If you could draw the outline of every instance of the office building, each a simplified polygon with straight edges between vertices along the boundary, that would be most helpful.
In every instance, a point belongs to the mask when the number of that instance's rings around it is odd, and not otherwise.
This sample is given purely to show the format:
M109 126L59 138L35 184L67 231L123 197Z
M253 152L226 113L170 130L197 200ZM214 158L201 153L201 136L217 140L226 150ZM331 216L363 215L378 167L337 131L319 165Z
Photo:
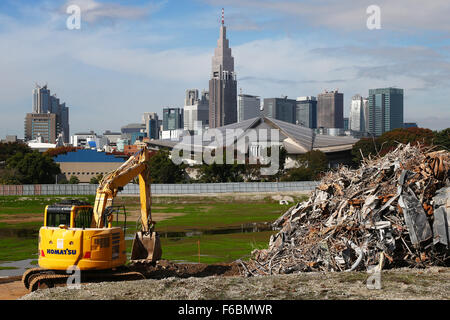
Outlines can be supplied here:
M267 117L295 124L296 122L296 111L297 101L292 99L288 99L286 96L282 98L264 98L264 105L263 114Z
M56 124L56 114L50 113L42 113L44 114L36 113L27 113L25 119L24 131L25 135L25 141L38 139L37 138L42 137L42 142L47 143L56 143L57 135Z
M32 114L54 114L56 120L55 131L50 136L61 137L64 143L69 143L70 136L69 121L69 109L64 103L60 103L60 99L57 98L56 95L51 95L50 91L46 85L42 87L36 84L36 88L33 91ZM34 129L25 127L25 137L29 136L30 132ZM32 117L24 122L31 125L30 119L33 118L36 122L39 117ZM45 117L41 118L42 121Z
M298 97L296 104L296 124L313 129L317 128L317 101L316 97L310 96L304 97Z
M260 116L261 110L261 104L260 97L246 94L238 94L237 113L237 122L240 122Z
M57 132L57 136L62 135L64 143L69 143L70 134L69 125L69 112L68 107L66 107L65 103L60 103L60 99L57 98L55 94L50 97L50 106L47 112L56 114L57 128L56 127Z
M369 89L369 125L368 132L375 136L379 136L386 132L390 131L396 128L403 128L403 114L404 110L403 101L403 89L391 87L387 88Z
M349 123L349 130L356 132L366 132L368 128L367 129L368 119L368 99L363 97L359 95L352 96L352 99L350 108Z
M108 145L110 145L115 146L119 138L120 140L122 133L120 132L111 132L110 130L106 130L102 135L108 139Z
M184 124L183 109L181 108L175 108L165 107L167 108L163 108L163 131L182 129L184 128Z
M147 137L146 129L146 125L141 123L132 123L121 127L122 138L130 141L130 144L134 144L136 140L141 140L145 137Z
M50 90L48 89L46 85L42 87L37 84L35 89L33 89L32 114L33 113L37 113L41 114L44 113L48 113L51 108L50 94Z
M143 121L146 127L146 133L148 138L153 139L159 139L160 134L159 133L159 125L158 127L159 119L157 113L153 112L145 112L143 116Z
M186 91L186 96L184 106L184 129L193 131L200 129L196 126L198 121L200 123L200 128L207 127L209 126L209 92L204 90L202 92L200 97L197 89L190 89Z
M237 86L236 75L234 71L234 60L229 45L229 41L226 37L226 28L224 24L223 13L222 11L222 21L219 38L217 42L217 48L215 48L215 53L212 59L212 74L209 83L209 127L214 128L219 127L237 122Z
M317 101L317 128L337 128L344 129L343 104L343 93L339 93L338 90L329 92L325 91L324 93L318 94Z
M343 130L345 131L349 130L349 119L348 117L344 117L343 119L344 125Z

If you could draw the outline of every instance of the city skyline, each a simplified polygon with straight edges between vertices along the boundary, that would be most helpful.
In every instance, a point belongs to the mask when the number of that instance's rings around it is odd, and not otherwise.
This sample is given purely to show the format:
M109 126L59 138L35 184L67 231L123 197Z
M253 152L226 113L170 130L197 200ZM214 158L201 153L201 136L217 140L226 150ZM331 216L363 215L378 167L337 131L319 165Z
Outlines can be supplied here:
M281 1L276 5L271 1L192 1L188 2L168 1L97 1L91 0L59 2L55 1L7 1L0 3L0 42L3 46L0 55L1 78L0 103L3 114L0 121L0 138L10 134L23 137L23 117L30 109L30 93L35 83L46 83L66 101L71 110L71 133L92 130L99 132L107 130L117 131L123 124L137 122L144 112L156 112L161 116L162 106L182 107L186 88L208 89L211 55L216 44L221 8L225 6L228 36L232 41L239 90L266 98L285 96L294 99L300 96L316 96L325 90L339 89L344 95L344 116L348 117L352 98L356 93L366 97L370 88L400 87L405 91L405 122L418 122L419 126L435 130L447 127L450 122L449 94L450 42L448 36L450 24L445 18L450 9L450 5L444 1L438 9L422 3L422 9L427 11L426 19L412 12L408 19L403 18L397 4L380 1L382 24L380 30L368 30L366 9L371 3L363 1L351 10L349 1L340 2L340 6L327 1L318 4ZM81 30L68 30L65 24L68 16L64 10L70 3L79 3L82 10ZM419 8L418 1L408 1L408 12ZM331 19L312 19L321 15Z

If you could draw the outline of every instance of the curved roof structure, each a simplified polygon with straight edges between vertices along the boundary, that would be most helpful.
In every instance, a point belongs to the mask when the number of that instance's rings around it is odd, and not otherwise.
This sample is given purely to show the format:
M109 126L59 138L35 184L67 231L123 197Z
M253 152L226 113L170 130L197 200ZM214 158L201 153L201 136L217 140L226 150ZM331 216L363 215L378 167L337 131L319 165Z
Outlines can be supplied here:
M358 140L347 136L333 136L316 134L314 130L300 125L290 123L264 116L262 116L216 128L205 130L203 133L203 140L199 137L194 136L192 140L194 144L199 141L203 141L203 147L213 147L218 145L227 146L234 144L239 140L251 134L251 130L254 130L260 138L260 130L267 130L269 138L270 136L270 129L278 130L278 142L282 143L289 154L302 154L312 150L319 150L323 152L328 153L350 150ZM173 147L182 141L182 136L179 141L156 140L152 140L151 144L162 147ZM195 144L194 148L201 147Z

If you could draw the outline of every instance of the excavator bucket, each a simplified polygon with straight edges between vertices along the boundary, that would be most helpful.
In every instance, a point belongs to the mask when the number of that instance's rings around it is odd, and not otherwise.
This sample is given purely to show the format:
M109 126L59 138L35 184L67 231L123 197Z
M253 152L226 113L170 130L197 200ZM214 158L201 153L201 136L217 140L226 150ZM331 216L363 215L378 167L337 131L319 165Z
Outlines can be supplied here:
M160 241L159 236L155 231L147 232L141 232L136 232L133 242L131 256L131 260L140 260L145 259L154 262L161 259L162 254L162 250Z

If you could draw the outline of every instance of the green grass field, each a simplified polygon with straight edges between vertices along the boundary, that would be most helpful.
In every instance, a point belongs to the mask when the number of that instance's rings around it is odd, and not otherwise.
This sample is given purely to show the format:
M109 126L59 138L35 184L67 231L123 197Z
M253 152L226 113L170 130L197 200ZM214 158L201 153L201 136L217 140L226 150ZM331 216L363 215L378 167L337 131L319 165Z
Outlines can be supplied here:
M192 236L168 237L161 237L163 252L163 259L179 261L198 262L200 248L200 262L205 263L230 262L240 258L248 258L253 249L267 247L270 236L275 231L268 231L220 234L210 234L206 231L228 228L235 228L249 223L272 222L289 208L285 205L279 205L277 201L273 201L270 197L246 201L220 197L216 198L210 197L153 197L152 215L156 216L166 217L157 223L156 230L163 234L167 232L185 232L194 231ZM43 213L46 205L66 199L78 199L93 202L94 196L86 196L65 197L59 196L14 196L0 197L0 262L24 260L37 258L37 251L38 231L43 221ZM134 213L135 218L140 206L138 197L118 197L114 204L125 205L128 213ZM136 220L129 218L127 224L129 228L127 234L130 239L135 231ZM130 253L132 241L127 239L127 248ZM305 196L295 200L305 200Z

